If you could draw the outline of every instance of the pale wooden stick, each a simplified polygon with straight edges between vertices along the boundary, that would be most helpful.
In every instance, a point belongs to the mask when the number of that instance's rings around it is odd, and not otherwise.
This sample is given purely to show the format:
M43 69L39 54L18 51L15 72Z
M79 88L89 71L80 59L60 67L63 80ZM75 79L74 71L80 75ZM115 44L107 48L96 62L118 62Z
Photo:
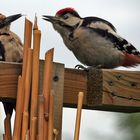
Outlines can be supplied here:
M11 115L10 114L6 114L6 119L5 117L4 123L5 133L7 140L12 140L12 136L11 127Z
M29 140L29 130L28 130L25 137L25 140Z
M31 132L30 136L30 140L36 140L37 136L36 128L37 124L37 117L33 117L31 121L31 125L32 123L30 130L30 134Z
M25 137L28 129L29 117L29 113L26 111L23 112L23 116L22 119L23 117L22 122L22 129L21 136L21 140L25 140Z
M48 136L48 122L49 106L49 98L51 89L52 79L52 72L53 62L52 64L53 60L53 57L54 49L50 49L50 50L46 52L45 57L44 73L43 80L43 92L42 90L45 100L45 104L44 108L45 112L44 115L45 113L44 126L44 139L42 140L47 140Z
M16 112L14 125L13 140L19 140L21 139L21 135L22 115L23 110L24 96L24 85L26 72L27 60L28 62L27 57L28 48L30 48L31 44L32 28L32 24L29 20L25 18L25 24L24 39L24 46L23 59L22 74L22 81L20 76L19 80L20 79L18 83L17 101L16 104Z
M39 96L38 107L38 140L43 140L44 130L44 121L43 123L44 117L44 97L41 93Z
M81 115L82 108L83 100L84 95L83 92L79 92L78 97L78 104L77 111L76 120L75 129L74 140L79 140L80 127Z
M57 129L53 129L54 139L55 140L57 140L57 135L58 137L59 131Z
M30 92L31 84L31 79L32 65L32 57L33 51L30 47L28 50L28 57L27 57L28 59L26 72L25 81L25 93L24 104L23 111L24 109L23 113L22 128L22 140L25 140L25 135L28 129L28 124L29 126L28 122L29 118L27 117L29 117L28 113L29 103Z
M53 128L54 124L54 95L52 90L51 92L49 102L50 102L49 105L49 114L48 127L48 140L52 140L53 138L53 130L54 126Z
M23 77L19 76L18 81L17 97L16 106L16 111L15 118L14 127L13 136L13 140L19 140L20 139L21 129L22 115L22 103L23 105L22 100L23 102L21 94L22 92L22 84L23 86L22 81L23 83L22 78Z
M24 76L23 80L25 80L26 69L27 63L28 59L27 61L28 48L32 47L31 46L32 34L32 22L30 21L26 18L25 19L25 24L24 39L24 46L23 59L22 74L23 78Z
M30 130L30 137L32 138L34 134L31 133L35 131L35 135L37 131L37 123L33 124L35 122L33 121L32 123L32 119L35 117L37 117L37 112L38 114L37 110L38 98L38 93L39 77L39 59L40 49L40 45L41 31L39 30L34 30L33 47L33 60L32 75L32 84L31 99L31 105L30 120L30 129L36 129L34 130ZM35 24L37 24L36 22Z
M34 25L34 30L38 30L37 17L35 14Z

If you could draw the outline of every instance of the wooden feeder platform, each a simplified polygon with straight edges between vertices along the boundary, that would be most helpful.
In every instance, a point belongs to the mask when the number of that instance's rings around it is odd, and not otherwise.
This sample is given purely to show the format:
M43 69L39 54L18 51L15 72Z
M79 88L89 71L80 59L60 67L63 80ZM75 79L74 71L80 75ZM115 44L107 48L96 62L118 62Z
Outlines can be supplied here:
M85 93L83 107L84 109L99 110L105 111L122 112L131 113L136 112L140 112L140 71L127 71L117 70L105 69L97 70L93 69L88 72L81 70L66 68L65 69L64 64L57 63L53 63L53 67L52 88L55 90L53 91L58 93L58 97L56 99L56 103L61 102L57 107L70 107L74 108L77 104L77 96L79 91L83 92ZM21 74L22 64L14 63L10 63L0 62L0 101L4 101L11 102L15 101L17 92L17 88L18 76ZM40 93L42 90L42 82L44 62L43 60L40 60Z

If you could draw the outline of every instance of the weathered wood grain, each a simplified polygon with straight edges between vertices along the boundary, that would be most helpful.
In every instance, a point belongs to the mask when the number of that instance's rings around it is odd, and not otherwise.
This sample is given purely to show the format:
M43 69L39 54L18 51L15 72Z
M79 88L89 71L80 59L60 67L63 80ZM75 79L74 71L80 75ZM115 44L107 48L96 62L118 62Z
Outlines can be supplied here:
M54 128L58 130L59 132L57 138L59 140L61 140L62 122L62 118L63 104L63 99L64 85L63 87L64 83L64 65L59 63L55 63L53 64L53 68L52 85L52 89L54 93ZM42 93L42 81L43 75L44 65L44 61L40 61L40 82L39 86L40 90L40 93Z
M21 75L21 66L23 65L15 63L10 63L0 62L0 100L5 100L9 99L12 100L16 98L17 89L18 77L20 73Z
M79 91L84 92L85 94L84 98L83 107L86 109L94 109L110 111L133 112L139 112L140 110L140 72L138 71L131 71L109 70L104 69L100 70L92 70L87 73L87 72L80 70L71 69L65 68L64 71L64 85L61 81L59 85L58 83L57 86L56 92L60 85L61 86L60 90L64 89L63 106L66 107L76 107L77 103L77 95ZM10 64L0 63L0 99L15 99L16 97L17 79L18 76L21 72L21 65L19 64ZM52 79L58 81L58 77L62 77L63 70L58 68L59 64L55 63L54 62L54 71L56 71L55 69L57 69L58 75L53 77L55 79ZM43 69L44 62L42 60L40 63L40 69L42 69ZM40 80L40 93L42 88L42 84ZM53 86L55 88L57 82L51 81L54 83ZM43 75L41 70L40 71L40 77L44 76ZM59 99L61 97L58 97L58 101Z

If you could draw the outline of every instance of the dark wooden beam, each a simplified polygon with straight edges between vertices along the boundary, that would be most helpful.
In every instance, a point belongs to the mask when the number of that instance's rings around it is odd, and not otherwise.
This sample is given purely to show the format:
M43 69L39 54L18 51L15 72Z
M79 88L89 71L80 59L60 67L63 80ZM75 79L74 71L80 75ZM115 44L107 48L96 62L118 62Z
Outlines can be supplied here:
M65 107L76 107L77 101L77 96L79 91L85 92L84 103L83 107L86 109L91 109L108 111L131 112L139 112L140 110L140 72L136 71L130 71L110 70L106 70L104 69L100 70L96 70L94 69L89 71L88 73L82 70L78 70L65 68L64 71L64 85L60 85L63 86L64 90L63 105ZM9 63L0 63L0 100L6 100L11 101L16 98L17 80L18 75L21 73L21 64ZM57 80L62 77L58 74L53 75L53 80ZM57 65L59 66L58 64L54 63L54 68L57 69ZM58 82L53 81L54 85ZM39 64L43 65L43 62Z

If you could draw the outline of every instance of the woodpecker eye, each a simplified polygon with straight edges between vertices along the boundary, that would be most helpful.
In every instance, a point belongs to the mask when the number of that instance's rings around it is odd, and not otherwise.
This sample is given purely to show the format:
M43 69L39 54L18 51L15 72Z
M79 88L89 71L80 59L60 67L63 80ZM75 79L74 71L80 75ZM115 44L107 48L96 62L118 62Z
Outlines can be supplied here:
M69 17L66 13L64 16L63 14L63 19L68 19Z

